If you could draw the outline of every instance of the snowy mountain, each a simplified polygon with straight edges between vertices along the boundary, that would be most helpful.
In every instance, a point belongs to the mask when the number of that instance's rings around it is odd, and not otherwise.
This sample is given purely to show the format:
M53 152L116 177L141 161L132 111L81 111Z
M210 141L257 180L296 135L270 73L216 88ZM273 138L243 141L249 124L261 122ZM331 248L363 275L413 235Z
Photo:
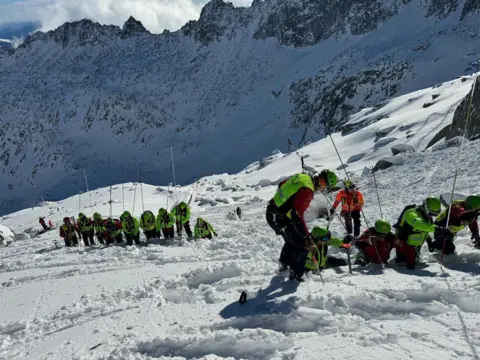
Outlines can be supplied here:
M122 28L100 25L87 20L64 24L56 30L32 35L15 51L0 50L0 120L0 159L3 165L0 186L3 195L0 209L4 212L31 205L40 200L39 193L46 199L57 199L83 191L83 171L85 167L91 186L104 186L114 182L138 181L140 165L143 181L153 183L168 182L170 146L174 149L177 181L184 183L205 175L218 172L235 172L273 149L286 150L288 137L300 145L322 138L325 134L338 129L353 114L362 108L374 106L389 98L443 82L472 71L479 49L477 4L471 1L398 0L361 2L353 1L254 1L250 8L237 8L220 0L213 0L205 6L198 21L191 21L178 31L152 35L135 19L130 18Z
M353 267L351 275L346 266L322 271L323 283L318 275L310 274L302 284L285 280L285 275L276 275L277 261L283 242L265 223L265 203L275 194L277 180L300 171L300 162L295 152L285 153L274 151L271 155L252 163L238 173L203 177L196 183L174 189L134 183L119 184L112 187L112 214L117 217L125 208L139 216L144 208L157 212L160 207L170 207L177 201L189 199L192 193L192 222L201 217L212 223L219 235L212 240L192 241L179 237L166 244L157 239L147 246L124 246L64 248L56 229L30 239L24 233L34 234L39 230L38 217L42 216L58 225L64 216L76 216L80 210L90 216L95 211L109 216L110 188L100 188L55 202L48 202L1 217L0 232L16 231L15 242L0 250L0 286L2 310L0 314L0 358L29 360L102 359L277 359L349 358L363 360L445 359L472 360L480 351L479 251L473 248L468 230L460 232L456 240L457 254L446 256L443 270L438 263L439 257L423 248L420 255L423 265L412 271L398 265ZM451 192L459 143L443 139L425 150L437 132L452 122L457 108L472 86L474 78L469 76L394 98L382 106L364 109L352 116L340 132L334 132L332 136L350 175L364 195L367 226L381 216L394 223L405 205L419 202L427 196ZM455 194L480 193L480 139L463 143ZM298 149L308 167L316 169L342 167L329 137ZM307 212L308 228L327 222L317 218L319 208L327 206L325 197L317 193ZM395 165L376 173L380 206L370 168L386 158ZM329 227L334 234L345 235L342 226L336 218ZM229 215L237 206L242 208L242 220ZM346 258L344 250L329 249L331 255ZM248 294L245 305L237 303L242 290Z

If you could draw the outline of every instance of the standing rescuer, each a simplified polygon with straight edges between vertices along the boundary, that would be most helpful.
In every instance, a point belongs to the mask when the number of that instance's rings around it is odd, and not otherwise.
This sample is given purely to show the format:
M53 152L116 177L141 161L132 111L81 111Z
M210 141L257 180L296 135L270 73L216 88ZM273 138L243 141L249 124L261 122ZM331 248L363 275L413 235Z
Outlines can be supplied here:
M355 185L349 180L344 180L344 188L338 193L330 211L330 215L334 215L333 214L340 203L342 204L342 210L340 215L344 218L346 227L348 234L352 234L352 219L353 221L353 233L355 237L360 235L361 222L360 217L364 202L363 196L361 192L357 190Z
M305 269L305 264L309 250L316 246L309 234L304 218L304 214L314 196L314 192L318 190L326 190L327 188L336 186L337 178L335 174L327 169L318 175L312 176L303 173L294 175L280 183L273 199L268 203L266 213L266 219L270 227L274 230L277 235L281 235L285 241L279 258L280 266L280 271L286 271L290 266L290 278L303 282L303 276Z

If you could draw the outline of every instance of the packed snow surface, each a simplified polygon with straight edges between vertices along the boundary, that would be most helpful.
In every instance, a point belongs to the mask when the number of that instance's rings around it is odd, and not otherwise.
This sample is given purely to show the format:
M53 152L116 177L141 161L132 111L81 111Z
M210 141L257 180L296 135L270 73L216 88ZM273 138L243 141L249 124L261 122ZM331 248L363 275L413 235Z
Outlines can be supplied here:
M284 154L274 150L271 156L251 165L238 174L208 176L191 185L175 189L128 183L112 186L112 213L117 216L125 209L139 216L144 208L154 211L194 195L192 203L192 224L200 216L213 224L220 237L211 240L189 241L177 238L165 244L156 239L147 246L56 248L52 242L59 239L57 229L0 249L0 359L154 359L158 358L313 359L478 359L480 350L480 252L472 247L469 232L462 231L456 240L457 254L446 258L443 270L436 256L422 250L424 264L412 272L398 265L354 267L351 275L346 267L322 271L325 285L317 275L308 275L301 285L276 273L278 256L283 243L265 223L265 203L273 196L279 179L301 170L296 153ZM371 167L380 159L391 154L391 147L400 144L410 144L416 152L399 153L403 164L376 173L382 215L394 224L404 205L421 201L425 196L451 192L458 148L422 151L437 129L450 122L455 104L468 92L469 83L458 81L395 99L379 109L367 109L351 120L351 125L362 124L360 129L332 136L344 161L353 157L346 169L366 198L365 215L370 226L380 215L373 178L364 167ZM54 203L46 203L2 217L0 223L18 232L33 227L40 229L37 218L42 216L58 225L63 217L77 215L80 209L89 216L95 211L109 216L110 188L101 188ZM480 193L480 141L464 143L455 193ZM326 138L299 150L309 169L338 168L340 164L330 139ZM315 217L327 200L318 193L307 212L308 228L324 222ZM440 93L435 106L422 107L433 91ZM335 219L330 228L339 235L345 234L341 224ZM228 214L239 206L243 209L242 220ZM237 302L242 291L246 291L249 297L243 306ZM382 145L374 146L382 138L396 139Z

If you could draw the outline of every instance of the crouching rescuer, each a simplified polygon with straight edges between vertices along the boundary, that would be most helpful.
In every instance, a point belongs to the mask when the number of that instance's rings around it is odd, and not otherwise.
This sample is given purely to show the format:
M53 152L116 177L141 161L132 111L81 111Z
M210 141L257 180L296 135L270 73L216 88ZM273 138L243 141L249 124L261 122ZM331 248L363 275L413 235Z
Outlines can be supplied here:
M308 229L304 220L304 214L314 196L316 190L323 190L328 187L334 187L337 182L337 177L332 171L325 171L320 174L315 176L311 176L303 173L294 175L280 183L274 198L268 203L266 213L266 219L270 227L274 230L277 235L281 235L285 242L281 252L279 260L280 264L280 271L286 271L290 266L290 278L302 281L307 257L309 251L315 249L315 244L309 234Z
M347 265L347 260L327 255L329 247L333 247L338 248L347 246L352 242L352 237L348 234L343 240L337 237L334 237L327 228L321 227L314 227L311 232L311 236L316 245L313 251L309 251L305 265L307 271L312 271L319 270Z

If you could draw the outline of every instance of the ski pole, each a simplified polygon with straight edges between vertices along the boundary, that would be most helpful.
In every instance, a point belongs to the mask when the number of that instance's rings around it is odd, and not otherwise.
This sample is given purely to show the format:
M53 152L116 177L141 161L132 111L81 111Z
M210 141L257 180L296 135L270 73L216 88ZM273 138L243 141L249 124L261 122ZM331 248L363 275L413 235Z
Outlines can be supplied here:
M125 210L125 205L124 190L124 185L122 182L122 212L126 211Z
M331 134L329 134L329 136L339 159L346 176L349 181L351 181L351 180L347 172L344 164ZM369 227L367 219L362 208L360 211L364 220L370 235L371 238L371 236L370 225ZM377 256L380 262L381 257L380 257L378 249L376 243L373 243ZM385 269L385 267L383 263L382 264L382 268Z
M133 216L135 208L136 196L136 191L137 185L134 185L134 197L132 211L131 213L132 215Z
M382 210L381 205L379 194L376 178L375 173L372 167L372 172L375 186L376 190L377 197L378 203L379 208L381 217L383 220L383 214Z
M109 218L112 218L112 185L110 185L110 193L109 208Z
M144 209L144 202L143 191L142 176L141 167L139 164L139 169L140 185L141 190L142 206L142 214L145 210Z
M291 147L292 147L299 158L301 160L302 172L303 173L305 168L304 163L304 157L300 155L294 146L290 139L288 139L288 142Z
M458 148L456 164L454 177L452 189L448 210L446 224L446 228L448 229L451 213L452 202L453 202L455 188L458 175L458 171L464 140L467 135L468 125L470 121L471 115L471 108L478 78L479 75L475 75L474 82L473 82L471 94L468 105L466 119L463 131L463 134L459 148ZM441 261L442 271L443 269L443 260L445 252L446 243L446 239L444 239L442 250ZM480 59L477 63L477 74L480 70Z
M176 184L175 171L174 160L173 153L173 149L172 145L170 149L171 151L171 160L173 175L173 182L174 188L175 202L177 202L178 201L176 189Z
M81 190L79 193L79 214L81 211Z
M316 266L316 270L318 274L319 275L323 285L325 285L323 277L319 268L319 263L316 258L316 254L312 253L312 258L313 256L314 263ZM320 260L320 256L318 248L317 246L316 252L319 256L318 256Z
M86 186L86 189L89 196L89 206L91 210L91 214L93 215L93 210L91 200L91 193L89 191L88 181L87 179L86 172L85 168L83 169Z

